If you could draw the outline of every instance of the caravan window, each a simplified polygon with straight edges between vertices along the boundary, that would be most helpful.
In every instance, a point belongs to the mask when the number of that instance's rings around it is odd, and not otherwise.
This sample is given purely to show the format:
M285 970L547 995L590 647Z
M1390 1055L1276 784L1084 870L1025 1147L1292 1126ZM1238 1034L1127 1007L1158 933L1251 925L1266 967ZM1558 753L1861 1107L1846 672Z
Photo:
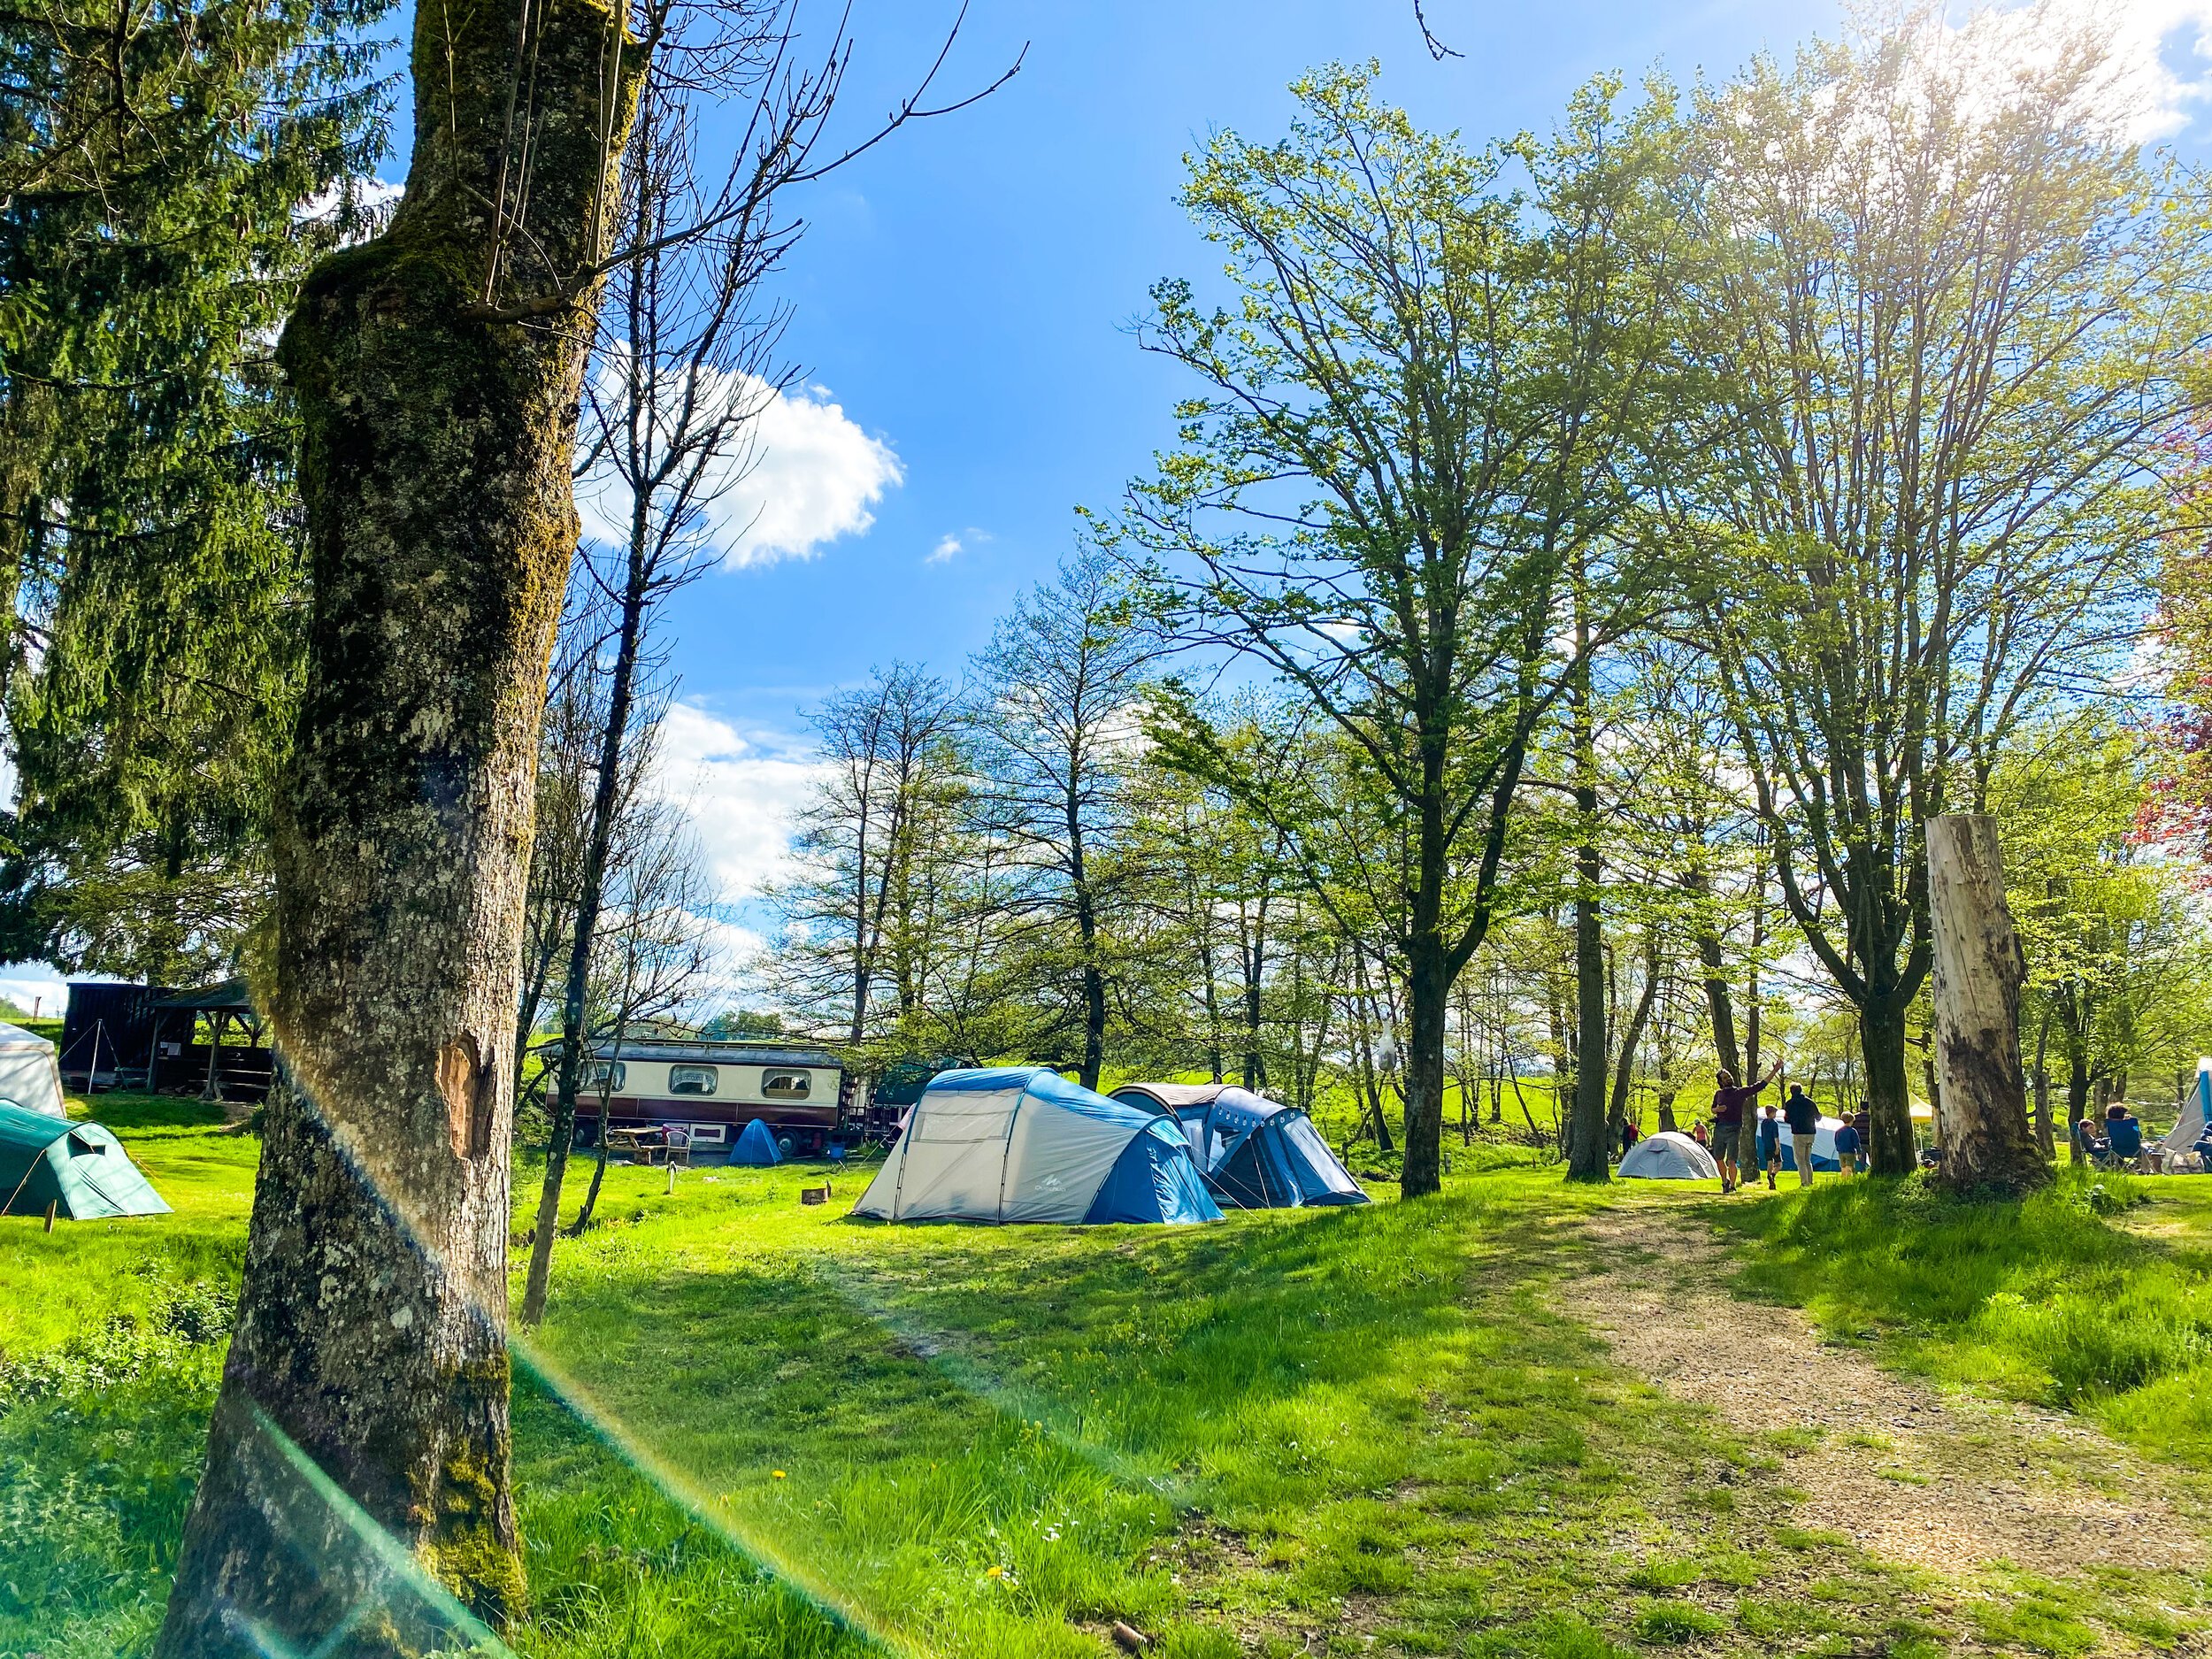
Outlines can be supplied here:
M592 1064L588 1069L585 1087L594 1092L621 1093L624 1089L626 1079L626 1066L621 1062L600 1062Z
M669 1071L669 1092L674 1095L711 1095L717 1092L718 1069L711 1065L671 1065Z
M797 1100L808 1098L810 1092L810 1073L803 1071L767 1071L763 1075L761 1091L764 1097L770 1100Z

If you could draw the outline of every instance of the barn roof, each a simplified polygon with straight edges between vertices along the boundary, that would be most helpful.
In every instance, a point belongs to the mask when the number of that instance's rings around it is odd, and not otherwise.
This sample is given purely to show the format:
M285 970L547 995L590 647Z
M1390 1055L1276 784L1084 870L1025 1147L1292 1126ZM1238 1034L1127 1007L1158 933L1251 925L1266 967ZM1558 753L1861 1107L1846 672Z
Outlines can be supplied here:
M239 976L199 989L177 992L157 1000L152 1006L158 1010L191 1010L207 1012L234 1012L251 1014L257 1012L244 977Z

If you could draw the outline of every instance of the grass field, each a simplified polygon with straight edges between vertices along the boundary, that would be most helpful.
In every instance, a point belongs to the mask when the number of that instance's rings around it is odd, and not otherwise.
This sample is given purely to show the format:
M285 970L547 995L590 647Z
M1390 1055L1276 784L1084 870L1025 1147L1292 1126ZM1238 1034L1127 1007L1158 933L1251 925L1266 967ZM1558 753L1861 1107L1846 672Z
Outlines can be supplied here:
M2212 1329L2203 1294L2212 1182L2105 1183L2007 1211L1941 1203L1917 1187L1862 1183L1722 1203L1679 1187L1578 1194L1515 1148L1463 1151L1442 1202L1349 1211L1240 1215L1208 1229L891 1228L841 1219L866 1171L847 1171L830 1207L795 1202L819 1171L692 1171L670 1198L657 1171L613 1170L599 1230L557 1256L551 1317L520 1356L516 1460L536 1607L512 1640L529 1655L1100 1655L1116 1618L1159 1636L1165 1655L1704 1653L2177 1652L2184 1632L2212 1627L2212 1582L2170 1572L2090 1585L2048 1564L1939 1582L1799 1526L1787 1463L1619 1369L1572 1317L1574 1281L1600 1268L1578 1225L1597 1204L1685 1211L1741 1245L1744 1294L1805 1306L1832 1332L1932 1378L2058 1402L2184 1463L2198 1442L2139 1431L2149 1412L2195 1425ZM98 1105L180 1213L160 1220L58 1226L0 1219L0 1654L62 1659L138 1651L156 1623L219 1359L221 1298L237 1271L255 1147L187 1106L103 1097Z

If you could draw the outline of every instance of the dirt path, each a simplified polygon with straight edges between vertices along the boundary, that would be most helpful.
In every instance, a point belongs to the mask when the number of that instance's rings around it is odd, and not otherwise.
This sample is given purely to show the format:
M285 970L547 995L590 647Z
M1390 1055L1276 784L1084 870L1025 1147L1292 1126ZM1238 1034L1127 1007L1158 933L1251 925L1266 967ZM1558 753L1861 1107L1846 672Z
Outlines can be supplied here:
M2152 1472L2109 1440L2066 1416L2000 1402L1939 1396L1849 1349L1825 1345L1801 1311L1739 1302L1711 1283L1722 1250L1702 1228L1664 1213L1624 1208L1600 1215L1586 1229L1604 1265L1572 1287L1571 1310L1606 1338L1618 1361L1678 1397L1710 1407L1732 1427L1770 1446L1786 1460L1785 1479L1806 1494L1800 1524L1847 1534L1874 1554L1953 1576L1999 1560L2041 1571L2106 1563L2161 1569L2199 1565L2208 1560L2207 1537L2178 1512Z

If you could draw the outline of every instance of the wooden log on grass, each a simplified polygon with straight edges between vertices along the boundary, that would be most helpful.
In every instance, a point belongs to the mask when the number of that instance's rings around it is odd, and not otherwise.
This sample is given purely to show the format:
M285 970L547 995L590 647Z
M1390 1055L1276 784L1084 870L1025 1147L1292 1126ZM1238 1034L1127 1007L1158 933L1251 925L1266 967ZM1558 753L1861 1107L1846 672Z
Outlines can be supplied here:
M1995 818L1985 814L1945 814L1932 818L1928 826L1929 890L1933 932L1934 1064L1939 1087L1938 1145L1942 1179L1955 1190L1992 1189L2018 1194L2049 1181L2052 1167L2035 1141L2028 1116L2026 1084L2019 1040L2020 989L2025 976L2024 960L2005 897Z

